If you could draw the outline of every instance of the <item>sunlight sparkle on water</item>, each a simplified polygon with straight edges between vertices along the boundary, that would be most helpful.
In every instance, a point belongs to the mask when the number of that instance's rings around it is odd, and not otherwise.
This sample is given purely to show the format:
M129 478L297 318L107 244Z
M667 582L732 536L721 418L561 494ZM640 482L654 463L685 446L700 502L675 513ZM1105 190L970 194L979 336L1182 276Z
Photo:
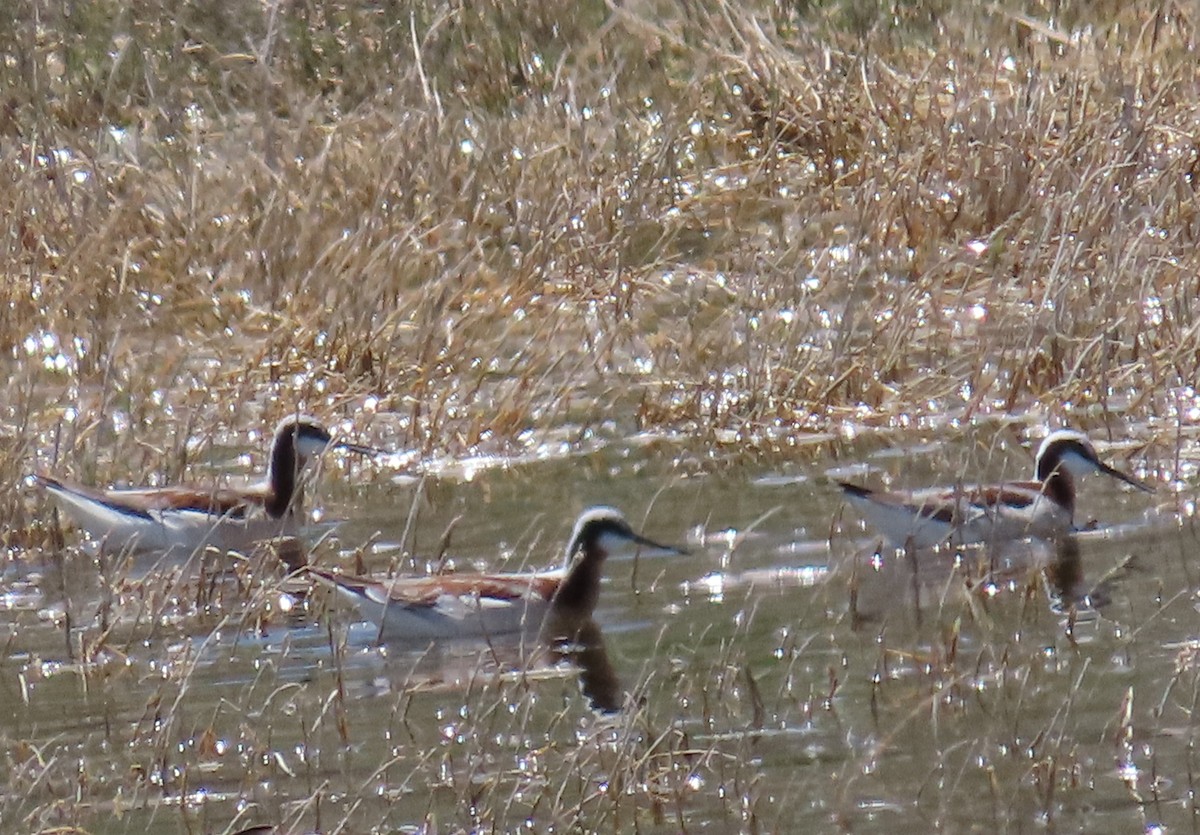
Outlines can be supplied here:
M1118 775L1123 781L1132 786L1136 785L1139 774L1139 770L1136 764L1127 761L1119 764L1118 769Z
M726 575L722 572L712 572L701 577L696 583L698 587L705 590L712 601L719 602L723 599L724 589L726 582Z

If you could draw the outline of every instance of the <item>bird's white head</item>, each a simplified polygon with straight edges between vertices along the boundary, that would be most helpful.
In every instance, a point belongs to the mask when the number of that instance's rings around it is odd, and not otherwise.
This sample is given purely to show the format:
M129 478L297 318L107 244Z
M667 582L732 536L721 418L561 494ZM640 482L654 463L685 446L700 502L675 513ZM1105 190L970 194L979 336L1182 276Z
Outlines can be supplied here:
M305 415L290 415L282 420L277 426L274 434L273 451L278 450L290 442L294 445L293 449L300 465L322 454L329 445L332 439L330 432L313 417Z
M1074 430L1060 429L1050 433L1040 445L1036 459L1036 478L1044 482L1056 471L1064 471L1075 478L1094 472L1100 472L1125 482L1143 491L1152 492L1152 488L1129 475L1101 461L1091 441L1082 433Z
M635 539L636 535L620 511L611 507L594 507L586 510L578 517L571 535L566 556L568 562L580 552L596 551L605 555L611 551Z
M586 510L578 517L568 547L566 557L568 566L579 553L586 557L603 557L614 551L632 544L681 553L679 549L657 543L635 532L620 511L610 507L594 507Z
M1102 467L1093 444L1085 434L1076 430L1060 429L1052 432L1041 443L1036 456L1038 479L1044 480L1056 469L1061 468L1073 476L1078 477L1097 471Z

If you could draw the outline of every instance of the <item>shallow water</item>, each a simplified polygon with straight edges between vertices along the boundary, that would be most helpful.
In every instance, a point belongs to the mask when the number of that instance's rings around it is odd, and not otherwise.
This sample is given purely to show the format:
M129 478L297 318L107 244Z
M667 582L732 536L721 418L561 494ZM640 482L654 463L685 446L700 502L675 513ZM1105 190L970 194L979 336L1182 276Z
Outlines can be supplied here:
M352 612L280 590L280 572L265 558L240 566L236 577L155 569L138 579L99 570L70 530L64 554L28 554L5 578L0 683L11 707L0 721L11 773L0 813L5 832L76 822L92 832L231 832L256 823L278 823L284 831L548 830L582 823L587 829L908 832L989 830L1112 831L1194 828L1193 753L1197 699L1196 530L1168 490L1145 496L1098 476L1081 488L1079 520L1102 520L1079 539L1077 555L1026 546L990 553L877 554L873 537L827 484L825 475L917 487L973 466L983 478L1016 477L1028 470L1029 454L1008 440L980 448L935 436L901 446L895 438L827 443L815 460L764 459L730 466L705 448L669 439L618 440L580 453L430 464L423 479L331 460L316 499L323 519L315 555L326 565L359 548L368 568L382 571L411 548L422 571L435 561L448 525L452 567L513 570L556 563L575 514L594 503L618 506L649 536L689 547L689 556L629 555L610 558L592 643L561 653L524 639L377 647L373 628L352 624ZM79 664L80 648L95 647L91 664Z

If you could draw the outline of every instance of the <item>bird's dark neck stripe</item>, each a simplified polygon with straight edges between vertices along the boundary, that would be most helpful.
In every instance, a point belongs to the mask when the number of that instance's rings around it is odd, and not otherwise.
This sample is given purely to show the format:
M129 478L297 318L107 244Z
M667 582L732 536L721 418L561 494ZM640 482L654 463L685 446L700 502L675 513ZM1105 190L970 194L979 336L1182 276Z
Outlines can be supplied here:
M1036 476L1042 483L1042 493L1069 513L1073 519L1075 500L1075 489L1073 476L1064 465L1064 458L1071 453L1085 460L1094 460L1094 454L1077 440L1066 439L1052 445L1038 460Z
M1075 500L1075 491L1073 477L1060 465L1050 473L1048 478L1043 479L1042 491L1044 495L1056 504L1068 511L1073 521L1073 515Z
M599 595L601 565L605 554L597 546L586 546L576 551L573 560L568 566L566 575L554 595L554 605L561 611L590 615L595 608Z
M269 467L270 494L264 504L265 510L270 517L277 519L282 518L292 509L297 490L300 462L297 455L296 428L292 427L274 440Z

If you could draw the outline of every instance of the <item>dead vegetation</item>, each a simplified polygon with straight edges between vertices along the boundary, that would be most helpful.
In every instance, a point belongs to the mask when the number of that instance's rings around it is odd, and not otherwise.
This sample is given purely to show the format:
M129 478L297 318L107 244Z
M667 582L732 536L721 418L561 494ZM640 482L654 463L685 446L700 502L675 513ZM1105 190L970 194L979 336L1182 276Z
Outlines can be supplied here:
M42 432L68 404L86 421L124 407L139 430L152 432L165 405L212 426L253 422L220 406L274 395L352 414L366 395L405 418L398 441L453 451L562 423L588 397L582 420L618 406L630 425L701 432L778 425L788 434L858 416L872 423L926 414L1098 408L1166 418L1197 370L1194 170L1197 164L1191 19L1172 3L1150 10L1057 10L1055 15L935 6L901 10L849 3L807 12L697 5L675 13L653 6L412 6L405 9L220 4L210 17L149 4L136 15L101 15L102 2L86 12L29 14L7 36L5 178L5 294L0 333L12 356L8 380L30 395L8 406L14 422Z

